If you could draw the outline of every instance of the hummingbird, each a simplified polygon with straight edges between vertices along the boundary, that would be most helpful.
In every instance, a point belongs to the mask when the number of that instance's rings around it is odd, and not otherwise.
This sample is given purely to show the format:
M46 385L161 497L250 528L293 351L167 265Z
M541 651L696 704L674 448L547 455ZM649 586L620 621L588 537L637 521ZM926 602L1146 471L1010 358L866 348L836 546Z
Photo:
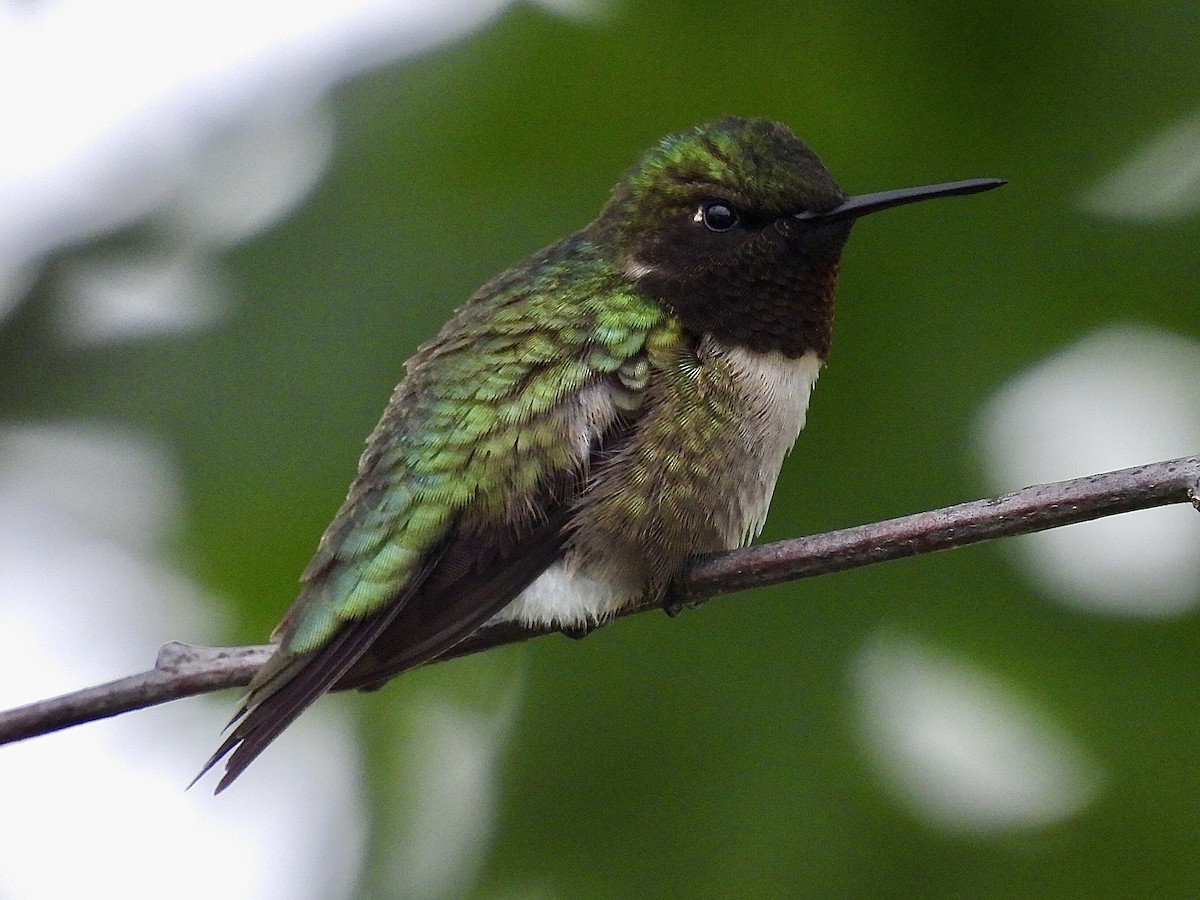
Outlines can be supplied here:
M841 189L813 151L785 126L763 118L726 117L662 139L625 173L595 222L509 268L480 288L412 358L368 442L349 492L301 577L299 593L272 635L275 652L253 679L226 738L196 779L225 758L220 793L311 704L327 691L371 687L439 656L483 626L504 622L584 633L640 599L661 600L694 557L746 545L761 532L781 465L804 425L811 390L829 353L835 286L843 247L856 218L901 204L991 190L1003 180L979 179L852 196Z

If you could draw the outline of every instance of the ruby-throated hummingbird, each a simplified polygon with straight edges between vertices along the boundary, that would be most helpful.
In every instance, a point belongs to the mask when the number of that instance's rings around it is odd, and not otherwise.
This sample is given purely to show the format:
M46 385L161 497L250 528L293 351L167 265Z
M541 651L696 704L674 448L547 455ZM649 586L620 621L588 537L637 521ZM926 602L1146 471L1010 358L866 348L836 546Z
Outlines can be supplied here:
M299 594L272 636L279 646L251 683L235 728L203 769L230 755L217 791L224 788L311 703L331 689L373 686L443 653L486 623L506 621L576 630L595 626L635 599L661 597L693 556L744 546L760 532L782 462L803 426L811 388L829 351L834 289L842 249L854 220L871 212L930 198L987 191L1003 181L982 179L848 197L813 152L785 127L763 119L725 118L664 139L626 173L595 222L523 261L481 287L411 360L364 452L348 495L302 576Z

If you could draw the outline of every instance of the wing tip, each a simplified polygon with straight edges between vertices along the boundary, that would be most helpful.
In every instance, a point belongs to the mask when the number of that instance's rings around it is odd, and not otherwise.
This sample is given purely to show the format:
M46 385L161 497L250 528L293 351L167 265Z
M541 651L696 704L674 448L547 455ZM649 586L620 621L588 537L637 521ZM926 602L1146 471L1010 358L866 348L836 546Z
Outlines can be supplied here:
M224 770L213 792L216 796L228 788L285 728L295 717L263 721L257 721L252 715L223 741L216 751L203 765L198 773L187 786L189 790L221 762L225 760Z
M224 741L214 754L205 762L194 778L190 781L185 790L190 790L224 758L233 750L238 741L231 737ZM227 786L228 772L225 773L214 791L214 795L219 793Z
M221 793L306 709L331 687L362 654L377 632L394 613L390 613L381 622L368 622L366 628L345 628L328 644L315 654L303 657L277 650L278 662L269 661L252 682L248 696L242 707L226 727L235 726L190 784L195 784L224 758L228 758L214 794Z

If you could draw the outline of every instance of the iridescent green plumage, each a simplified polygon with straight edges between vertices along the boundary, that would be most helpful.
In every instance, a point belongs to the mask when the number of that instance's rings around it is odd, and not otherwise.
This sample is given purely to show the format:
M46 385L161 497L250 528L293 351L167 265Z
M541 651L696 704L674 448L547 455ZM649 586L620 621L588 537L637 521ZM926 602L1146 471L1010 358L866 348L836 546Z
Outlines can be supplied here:
M628 290L586 239L576 238L548 250L486 286L412 360L362 458L356 483L305 573L301 600L278 632L284 652L306 653L328 640L341 622L364 617L390 601L419 570L423 559L463 517L466 523L502 523L517 533L546 517L548 511L582 475L589 447L568 440L573 409L568 401L592 382L615 379L622 366L642 353L648 334L666 319L662 307ZM561 282L569 274L581 293L564 293Z
M301 591L273 636L279 649L250 684L242 719L204 769L230 754L220 791L312 702L330 688L370 687L441 654L490 620L589 628L640 597L660 597L692 556L748 543L761 529L783 459L803 425L810 390L828 349L838 257L854 216L913 198L985 189L978 184L848 199L812 152L785 128L767 121L729 118L665 139L628 172L599 218L580 232L534 255L482 287L414 357L370 439L347 498L302 577Z

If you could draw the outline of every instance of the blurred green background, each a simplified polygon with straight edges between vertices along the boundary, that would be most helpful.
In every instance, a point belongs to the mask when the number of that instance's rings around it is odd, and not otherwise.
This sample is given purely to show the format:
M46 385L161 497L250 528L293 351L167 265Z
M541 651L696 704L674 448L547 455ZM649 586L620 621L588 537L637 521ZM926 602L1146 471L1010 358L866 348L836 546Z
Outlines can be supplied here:
M218 262L234 303L216 326L184 336L66 350L52 336L58 277L73 255L121 252L156 240L137 228L50 260L26 300L0 327L0 417L98 419L162 436L186 477L186 568L229 604L228 642L261 643L291 598L295 580L344 494L362 445L410 354L487 277L594 217L623 168L662 135L728 113L771 116L794 127L851 193L978 176L1005 176L1011 184L995 194L899 209L857 224L843 261L833 353L813 397L807 427L783 472L763 540L780 539L974 498L990 491L972 447L974 418L991 393L1026 366L1102 324L1130 320L1200 337L1196 217L1136 224L1088 214L1080 199L1144 140L1196 108L1200 12L1196 4L977 3L964 4L618 2L583 20L516 6L470 38L342 84L328 101L337 127L332 162L310 199L282 223L226 252ZM497 804L489 843L453 891L469 897L1190 897L1200 895L1200 704L1195 687L1200 624L1194 615L1152 620L1098 617L1047 602L996 545L860 570L717 600L675 620L650 614L619 622L579 642L554 637L413 673L377 694L342 701L360 717L371 831L360 896L401 896L393 851L410 827L407 748L422 727L414 697L440 693L505 721L488 802ZM1105 775L1091 802L1055 821L994 830L944 828L916 813L878 772L861 734L854 665L877 634L903 634L997 678L1051 716Z

